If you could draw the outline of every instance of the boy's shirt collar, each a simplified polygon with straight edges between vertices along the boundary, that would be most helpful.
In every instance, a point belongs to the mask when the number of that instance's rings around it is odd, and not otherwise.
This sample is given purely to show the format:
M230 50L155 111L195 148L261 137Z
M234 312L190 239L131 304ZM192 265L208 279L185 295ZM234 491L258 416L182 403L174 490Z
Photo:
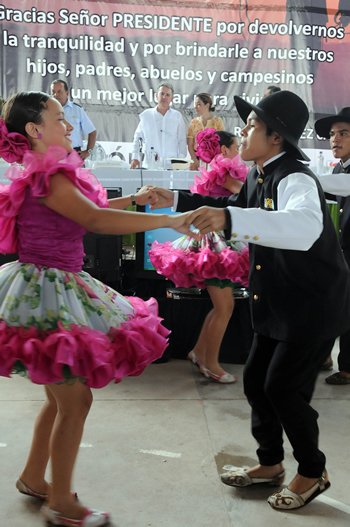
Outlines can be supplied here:
M349 159L344 163L341 162L342 169L343 168L347 168L350 164L350 159Z
M265 162L264 161L263 167L264 167L268 165L281 157L287 152L284 151L271 158ZM257 171L258 169L259 174L262 173L258 165L257 167Z

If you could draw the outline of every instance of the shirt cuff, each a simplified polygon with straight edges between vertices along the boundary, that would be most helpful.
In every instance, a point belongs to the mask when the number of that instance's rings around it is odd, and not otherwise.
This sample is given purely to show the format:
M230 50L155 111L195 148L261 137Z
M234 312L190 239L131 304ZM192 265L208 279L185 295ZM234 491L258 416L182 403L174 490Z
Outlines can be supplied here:
M173 190L174 195L174 199L172 209L170 209L174 212L178 211L177 210L177 208L179 197L179 192L175 190L174 192Z
M225 237L228 241L231 237L232 230L231 215L228 208L225 208L224 211L225 212L226 226L227 226L225 230L224 231Z

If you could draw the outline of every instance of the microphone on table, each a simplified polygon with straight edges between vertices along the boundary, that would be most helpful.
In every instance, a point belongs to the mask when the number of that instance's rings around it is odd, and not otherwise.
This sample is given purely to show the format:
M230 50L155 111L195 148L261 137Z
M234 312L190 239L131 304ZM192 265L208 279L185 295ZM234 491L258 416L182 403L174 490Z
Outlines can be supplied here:
M143 187L143 170L142 161L143 155L142 151L143 145L143 141L142 137L139 137L138 139L139 145L140 163L140 167L141 187Z

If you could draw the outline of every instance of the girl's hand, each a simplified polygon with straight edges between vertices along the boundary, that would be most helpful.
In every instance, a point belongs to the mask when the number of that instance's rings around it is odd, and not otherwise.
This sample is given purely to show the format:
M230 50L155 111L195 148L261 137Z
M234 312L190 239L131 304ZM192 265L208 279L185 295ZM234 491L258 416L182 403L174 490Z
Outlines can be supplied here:
M156 195L155 199L152 203L151 207L150 207L152 210L165 208L172 207L174 203L174 192L170 190L158 187L152 187Z
M190 236L196 240L196 241L200 241L202 237L200 233L194 232L190 230L190 226L187 219L190 214L193 211L189 211L189 212L176 215L168 215L169 227L183 234Z
M226 217L224 209L210 207L208 206L204 206L188 213L187 222L188 225L192 224L199 230L202 235L204 235L212 231L218 231L226 229Z
M149 185L150 186L143 186L135 195L135 200L137 204L142 206L144 205L151 204L151 205L156 202L157 198L157 196L154 190L153 191L154 187Z
M199 159L195 158L194 158L190 164L190 170L193 171L197 170L199 169L199 165L200 163Z

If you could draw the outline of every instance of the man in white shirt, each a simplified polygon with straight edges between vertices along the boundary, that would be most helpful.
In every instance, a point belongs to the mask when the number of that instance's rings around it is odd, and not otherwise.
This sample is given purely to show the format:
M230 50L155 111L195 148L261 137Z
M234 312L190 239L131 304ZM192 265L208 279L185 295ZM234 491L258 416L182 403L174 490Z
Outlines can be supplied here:
M145 144L146 164L149 165L149 156L151 148L163 159L165 168L171 168L170 161L164 161L168 158L185 158L187 151L187 145L185 125L181 113L171 108L170 104L173 99L173 88L171 84L163 82L158 86L156 97L159 104L154 108L148 109L140 114L140 122L135 132L133 146L131 168L137 168L140 164L140 151L144 142Z
M92 153L96 139L96 129L92 122L86 114L83 108L79 105L69 100L69 95L68 86L66 82L60 79L52 81L51 88L51 94L62 106L67 120L74 128L71 133L72 145L74 149L78 152L80 156L84 161ZM88 141L86 150L82 150L83 144L83 135L88 135Z

